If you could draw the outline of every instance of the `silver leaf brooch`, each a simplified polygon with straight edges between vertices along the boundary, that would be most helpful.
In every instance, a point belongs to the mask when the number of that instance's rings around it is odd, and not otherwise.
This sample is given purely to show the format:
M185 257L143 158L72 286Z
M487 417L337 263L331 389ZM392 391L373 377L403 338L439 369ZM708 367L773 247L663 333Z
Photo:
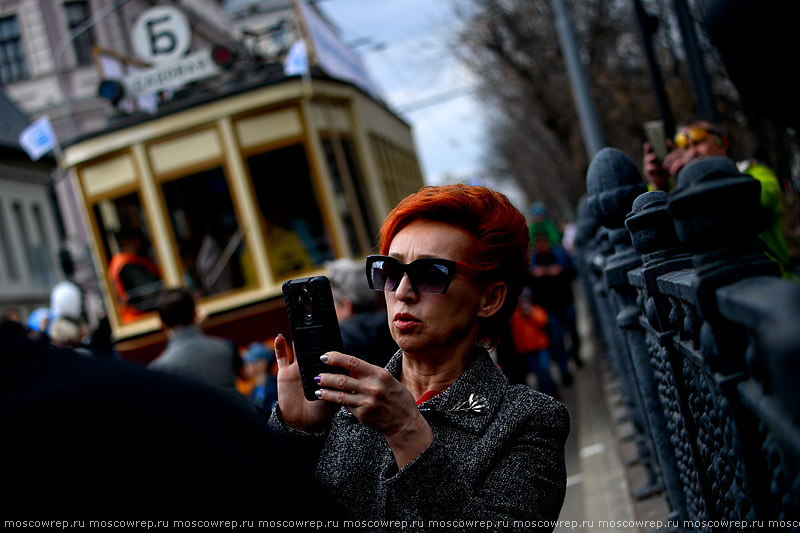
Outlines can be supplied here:
M469 398L451 410L453 412L472 412L480 414L488 413L489 409L489 402L485 395L472 393Z

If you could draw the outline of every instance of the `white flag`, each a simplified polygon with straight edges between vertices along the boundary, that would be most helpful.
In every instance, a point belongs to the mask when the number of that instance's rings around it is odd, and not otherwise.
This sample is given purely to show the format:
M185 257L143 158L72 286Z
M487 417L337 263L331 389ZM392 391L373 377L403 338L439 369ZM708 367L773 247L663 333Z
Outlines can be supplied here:
M298 12L302 17L308 29L308 45L313 53L315 65L319 67L332 77L351 82L376 98L380 98L359 56L347 47L332 29L309 4L308 0L298 0L295 5L299 8Z
M288 76L308 73L308 60L306 50L305 41L302 39L298 39L291 47L284 62L284 73Z
M19 138L19 143L33 161L35 161L51 150L56 147L56 138L48 117L45 115L33 122L20 133Z

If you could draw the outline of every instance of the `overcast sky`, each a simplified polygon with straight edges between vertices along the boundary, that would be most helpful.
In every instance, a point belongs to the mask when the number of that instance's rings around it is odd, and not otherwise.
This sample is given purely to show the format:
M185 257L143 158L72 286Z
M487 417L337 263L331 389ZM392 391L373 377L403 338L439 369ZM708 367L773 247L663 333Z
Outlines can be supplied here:
M482 169L484 126L476 97L468 91L475 85L474 77L450 53L451 34L457 29L449 0L327 0L316 3L342 31L345 43L354 45L387 104L412 126L422 169L427 183L440 183L445 175L471 176Z

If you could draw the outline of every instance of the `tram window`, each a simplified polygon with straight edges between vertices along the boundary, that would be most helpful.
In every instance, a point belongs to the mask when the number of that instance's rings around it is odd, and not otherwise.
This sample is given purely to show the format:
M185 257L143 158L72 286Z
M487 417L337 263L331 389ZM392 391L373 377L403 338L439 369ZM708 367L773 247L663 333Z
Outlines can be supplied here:
M332 240L329 232L325 226L314 189L304 146L298 144L249 157L247 161L259 207L265 226L272 269L276 278L286 278L297 272L318 266L333 258Z
M339 167L336 160L333 142L329 139L323 139L323 143L328 169L334 185L340 217L344 223L352 254L356 256L370 252L370 250L361 250L353 216L348 206L346 195L346 189L339 171ZM348 139L340 140L345 161L351 181L356 201L361 214L361 223L366 231L370 248L376 244L377 236L377 230L368 201L365 196L367 190L361 173L356 164L355 155L355 149L352 142Z
M255 284L255 274L244 238L244 229L238 224L225 175L221 168L214 168L167 182L162 185L167 208L180 252L186 286L204 295L212 295Z
M145 313L154 310L156 297L163 287L160 271L155 260L151 243L149 230L141 203L137 193L132 193L118 198L101 200L93 206L94 217L98 227L105 256L109 266L108 278L115 296L121 323L129 323L135 321Z

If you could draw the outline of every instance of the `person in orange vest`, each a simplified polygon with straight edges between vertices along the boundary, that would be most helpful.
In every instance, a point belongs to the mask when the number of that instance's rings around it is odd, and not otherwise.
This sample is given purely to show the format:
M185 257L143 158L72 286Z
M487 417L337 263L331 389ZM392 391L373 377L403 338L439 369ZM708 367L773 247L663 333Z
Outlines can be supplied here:
M127 229L121 231L118 237L121 250L113 256L109 265L109 278L117 299L121 322L125 324L133 322L140 316L147 312L155 309L155 298L163 288L160 271L156 264L147 256L144 236L140 231Z
M517 307L512 315L510 322L511 332L514 346L518 354L526 359L530 370L536 375L540 392L553 396L557 395L557 387L550 370L550 358L548 350L550 343L547 330L547 325L549 320L547 311L542 307L533 303L530 288L525 287L519 298Z

